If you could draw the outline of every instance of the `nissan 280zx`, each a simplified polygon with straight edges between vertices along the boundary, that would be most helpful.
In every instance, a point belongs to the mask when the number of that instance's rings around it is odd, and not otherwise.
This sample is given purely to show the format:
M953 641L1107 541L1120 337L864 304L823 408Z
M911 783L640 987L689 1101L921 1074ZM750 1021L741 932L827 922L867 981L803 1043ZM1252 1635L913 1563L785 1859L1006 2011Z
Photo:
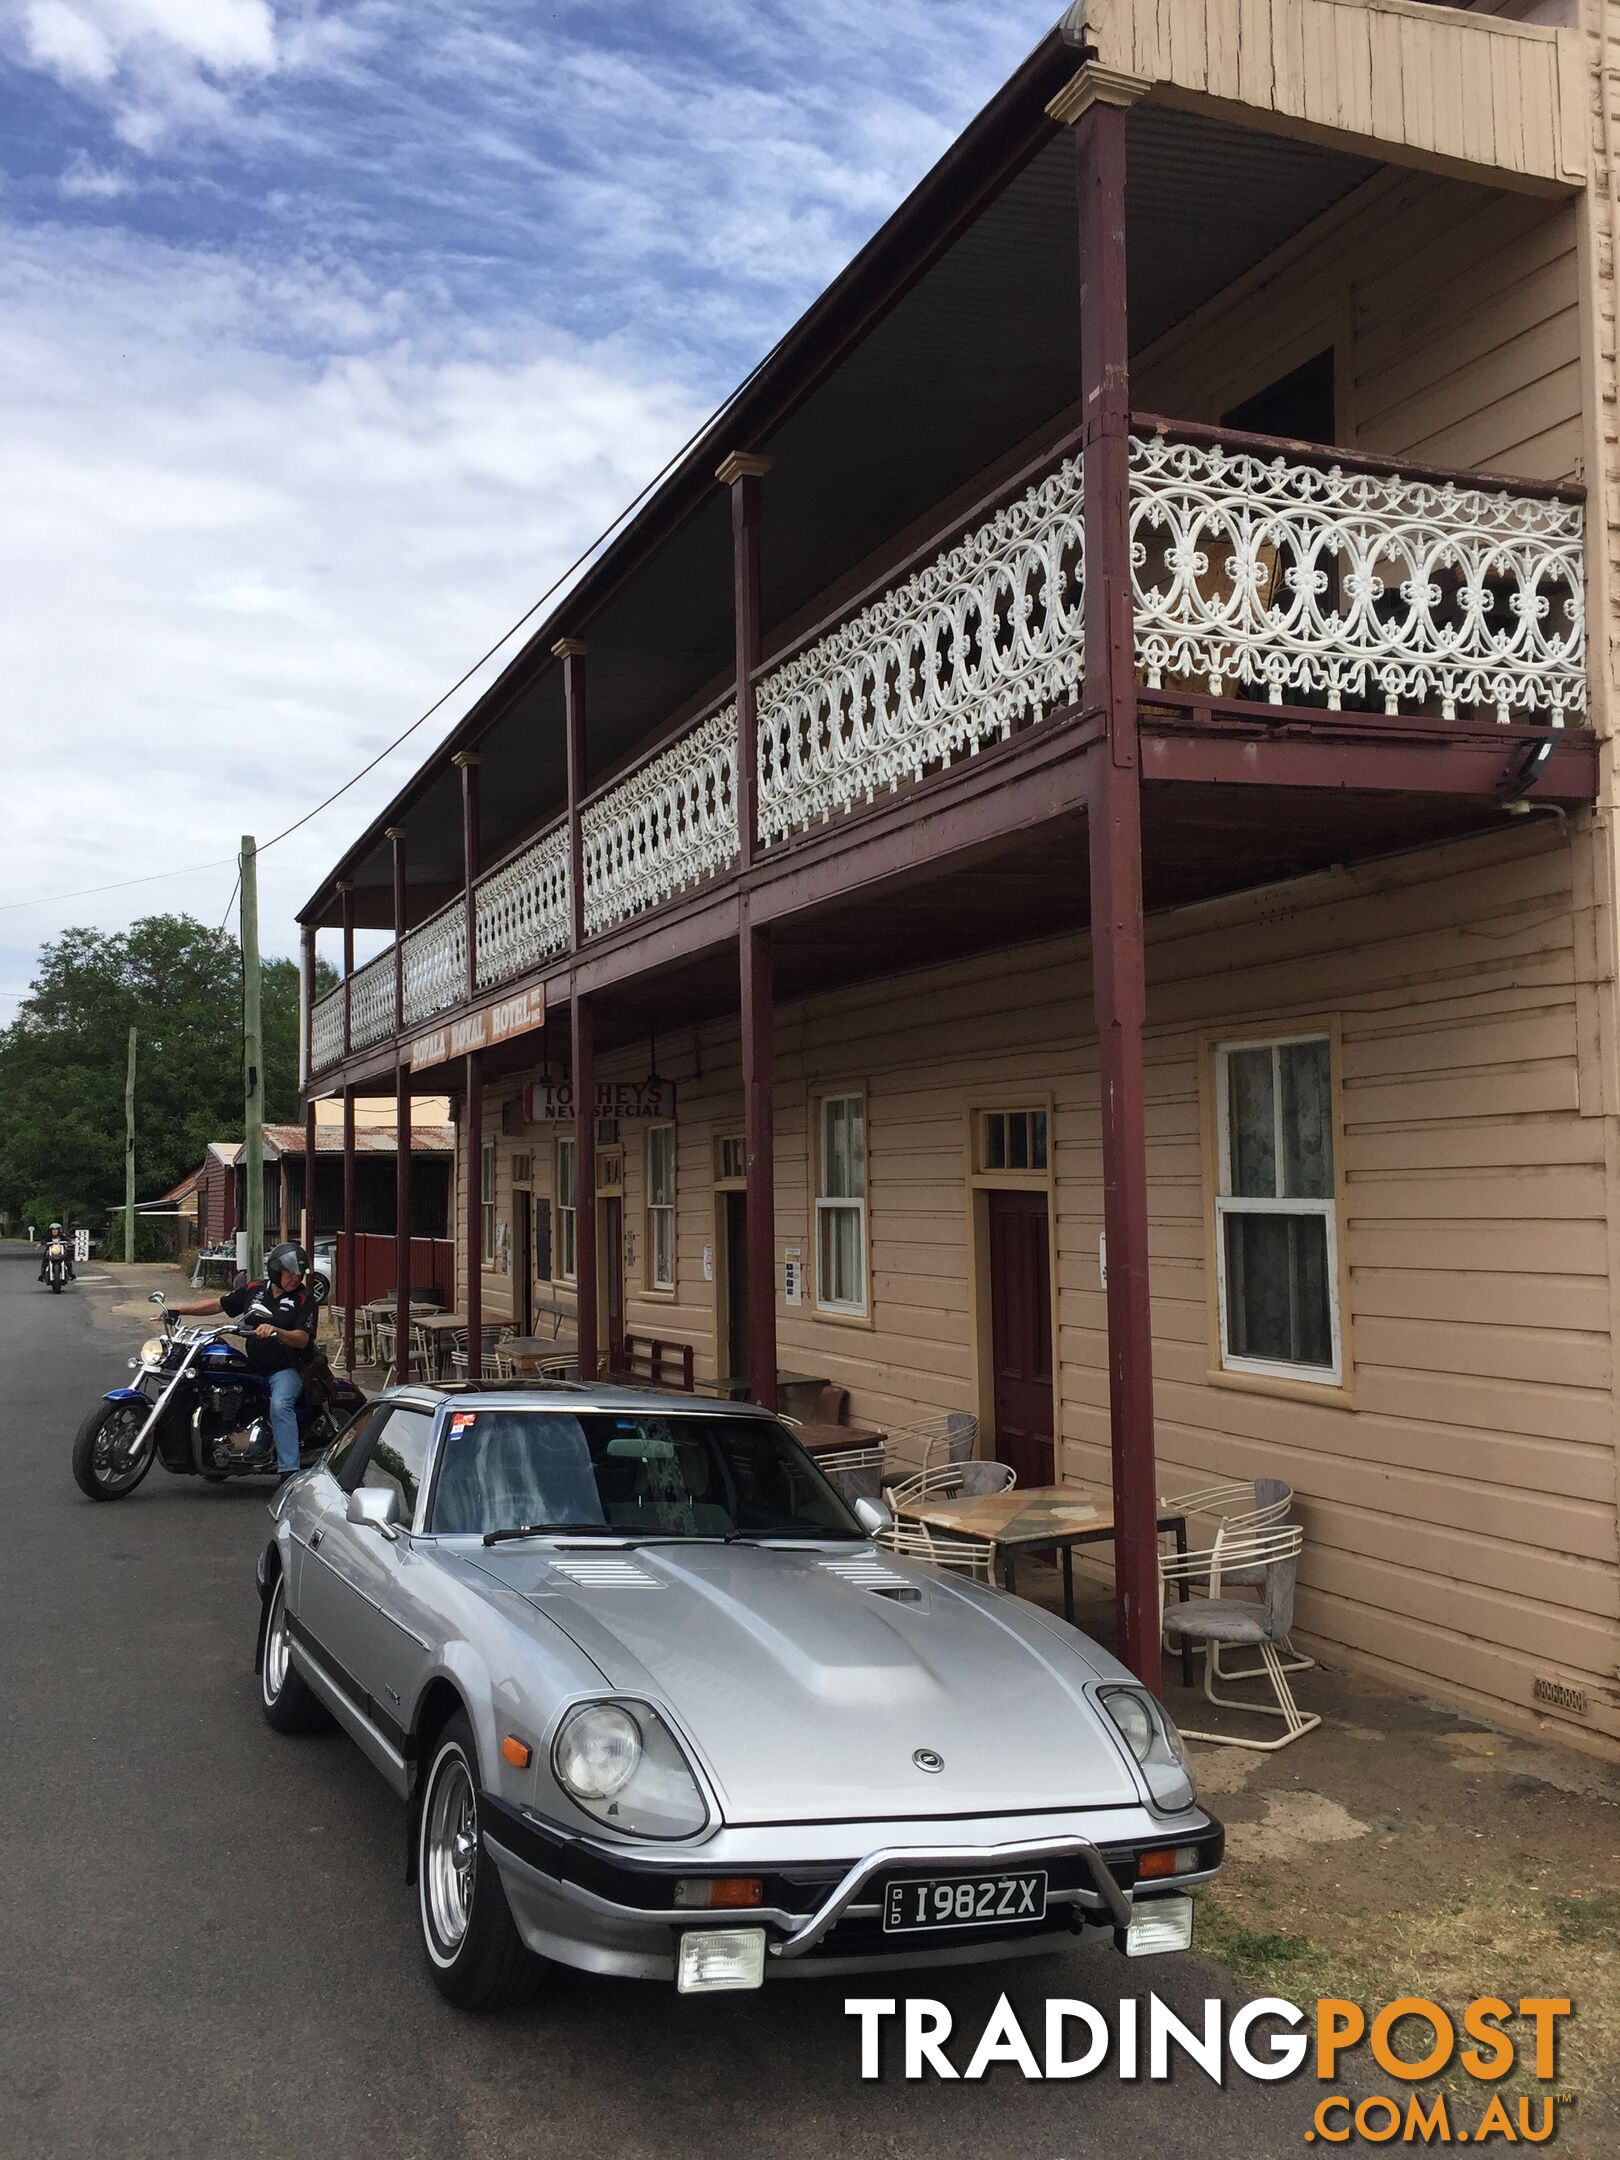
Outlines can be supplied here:
M1050 1950L1096 1926L1129 1954L1188 1947L1193 1906L1185 1891L1218 1869L1224 1833L1197 1805L1183 1746L1163 1708L1095 1642L1026 1601L873 1547L881 1503L847 1504L781 1421L751 1408L608 1387L396 1388L363 1411L320 1463L282 1487L259 1573L262 1602L257 1664L264 1715L284 1733L335 1717L407 1804L407 1859L430 1976L454 2004L483 2010L521 2000L549 1967L675 1981L683 1991L752 1987L790 1975L931 1967Z

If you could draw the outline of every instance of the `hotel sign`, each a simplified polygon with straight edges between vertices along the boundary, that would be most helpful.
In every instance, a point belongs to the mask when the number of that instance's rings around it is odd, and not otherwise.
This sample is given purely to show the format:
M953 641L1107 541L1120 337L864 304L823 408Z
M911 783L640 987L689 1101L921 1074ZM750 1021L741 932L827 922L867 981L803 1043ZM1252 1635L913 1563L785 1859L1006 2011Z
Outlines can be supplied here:
M598 1081L595 1090L595 1115L603 1118L673 1120L676 1109L675 1083L650 1077L642 1081ZM555 1083L537 1082L525 1089L525 1122L572 1121L575 1115L572 1082L567 1080Z
M444 1063L474 1051L487 1049L541 1027L546 1017L544 986L536 986L449 1022L412 1042L410 1049L410 1069L414 1071Z

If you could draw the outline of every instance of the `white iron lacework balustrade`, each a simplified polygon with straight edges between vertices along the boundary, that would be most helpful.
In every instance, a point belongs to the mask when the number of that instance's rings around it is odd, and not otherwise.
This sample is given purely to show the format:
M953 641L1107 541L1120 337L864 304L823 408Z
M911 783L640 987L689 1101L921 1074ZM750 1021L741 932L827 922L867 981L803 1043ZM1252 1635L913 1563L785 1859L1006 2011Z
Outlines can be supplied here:
M759 685L759 837L768 842L923 776L1012 733L1021 720L1038 721L1077 695L1083 667L1083 503L1080 461L1071 457L951 548L764 678Z
M344 1051L343 1028L344 994L342 987L324 996L314 1004L311 1015L311 1069L317 1073L340 1061Z
M652 758L583 810L581 824L586 932L602 931L670 898L673 894L734 863L739 853L736 793L737 714L732 702Z
M356 971L350 982L351 1004L351 1039L354 1049L363 1048L387 1039L395 1032L394 956L391 948Z
M1196 686L1211 694L1299 702L1456 718L1544 717L1555 728L1586 711L1582 506L1506 490L1355 471L1155 436L1132 438L1131 530L1137 661L1147 687Z
M512 859L479 881L476 887L476 976L479 991L522 974L568 946L570 909L567 826L558 826L537 839Z
M465 900L457 899L406 935L403 954L404 1022L409 1027L462 1001L467 995L466 917Z

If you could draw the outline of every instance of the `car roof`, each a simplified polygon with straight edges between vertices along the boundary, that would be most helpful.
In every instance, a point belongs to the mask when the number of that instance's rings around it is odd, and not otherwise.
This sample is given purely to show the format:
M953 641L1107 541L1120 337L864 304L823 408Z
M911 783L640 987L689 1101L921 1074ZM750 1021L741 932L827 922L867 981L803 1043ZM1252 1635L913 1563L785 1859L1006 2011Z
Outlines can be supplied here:
M384 1390L377 1400L434 1413L448 1403L488 1399L506 1408L542 1410L564 1408L574 1411L629 1411L671 1415L696 1414L730 1417L775 1416L756 1405L651 1388L570 1381L491 1381L411 1382Z

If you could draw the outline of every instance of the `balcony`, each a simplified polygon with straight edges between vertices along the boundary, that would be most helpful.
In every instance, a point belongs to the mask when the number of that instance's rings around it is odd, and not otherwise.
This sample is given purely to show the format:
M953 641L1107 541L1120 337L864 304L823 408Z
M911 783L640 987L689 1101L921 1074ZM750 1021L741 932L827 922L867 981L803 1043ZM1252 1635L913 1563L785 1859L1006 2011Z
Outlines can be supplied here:
M1178 710L1194 728L1241 707L1306 726L1321 715L1359 714L1453 729L1561 730L1587 721L1582 491L1398 466L1390 461L1139 417L1132 432L1130 503L1135 663L1144 708ZM1070 437L979 505L947 538L936 536L838 614L768 658L755 681L758 737L757 843L765 856L1074 709L1083 674L1084 510L1077 438ZM458 897L408 934L403 945L404 1023L397 1029L392 948L313 1007L312 1070L329 1071L348 1054L370 1049L568 953L571 906L567 820L560 820L475 881L477 984L467 985L466 901ZM739 862L736 700L729 696L579 805L586 944L733 872Z

